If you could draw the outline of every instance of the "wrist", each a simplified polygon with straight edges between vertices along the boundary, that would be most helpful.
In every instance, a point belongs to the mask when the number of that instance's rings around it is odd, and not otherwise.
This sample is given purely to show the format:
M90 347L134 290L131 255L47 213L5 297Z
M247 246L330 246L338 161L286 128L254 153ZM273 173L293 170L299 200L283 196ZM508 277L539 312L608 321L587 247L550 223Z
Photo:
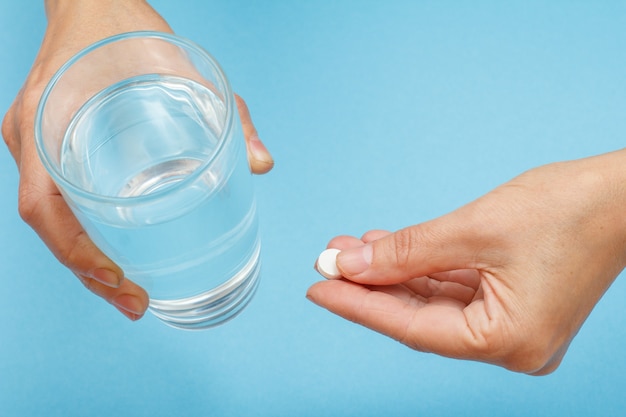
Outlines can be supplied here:
M144 0L45 0L46 13L48 18L48 25L40 54L44 56L49 52L56 54L60 51L66 51L71 54L99 40L119 33L146 30L166 32L172 32L166 21Z
M603 219L598 225L599 232L613 237L615 246L616 255L620 258L622 268L626 267L626 168L626 149L623 149L584 160L592 165L585 170L592 173L599 173L597 181L591 181L596 183L595 192L600 193L594 201L603 212Z
M134 3L146 3L146 0L44 0L46 14L49 20L52 20L69 12L79 10L101 10L120 2L125 4Z

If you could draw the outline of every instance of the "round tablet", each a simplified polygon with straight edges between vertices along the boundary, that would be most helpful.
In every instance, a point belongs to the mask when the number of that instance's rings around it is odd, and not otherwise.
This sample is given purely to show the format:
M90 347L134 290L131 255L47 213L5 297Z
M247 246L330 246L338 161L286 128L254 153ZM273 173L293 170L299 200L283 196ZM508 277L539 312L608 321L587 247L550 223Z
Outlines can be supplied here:
M323 251L319 256L316 263L315 268L321 275L328 279L338 279L342 276L337 267L336 262L337 255L339 254L340 250L331 248Z

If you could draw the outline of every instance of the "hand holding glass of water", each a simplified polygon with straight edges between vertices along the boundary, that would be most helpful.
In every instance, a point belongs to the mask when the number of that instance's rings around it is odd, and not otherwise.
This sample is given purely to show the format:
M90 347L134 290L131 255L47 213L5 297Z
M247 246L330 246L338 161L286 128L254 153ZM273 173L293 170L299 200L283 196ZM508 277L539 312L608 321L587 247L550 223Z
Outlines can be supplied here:
M35 121L35 137L40 158L79 221L96 245L125 271L126 276L146 289L150 297L150 311L170 326L186 329L203 329L223 323L241 311L251 299L258 284L260 251L253 185L234 95L226 77L217 62L198 45L174 35L157 32L131 32L107 38L88 47L69 60L53 77L42 96Z

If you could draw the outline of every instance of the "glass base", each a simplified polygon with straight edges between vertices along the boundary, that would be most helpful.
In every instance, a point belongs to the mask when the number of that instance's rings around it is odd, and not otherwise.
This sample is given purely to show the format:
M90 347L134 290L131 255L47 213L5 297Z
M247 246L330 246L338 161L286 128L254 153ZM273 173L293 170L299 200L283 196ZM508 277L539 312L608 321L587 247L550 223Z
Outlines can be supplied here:
M150 299L149 310L158 318L171 327L187 330L202 330L217 326L233 318L242 311L252 298L258 286L260 267L260 246L259 244L249 262L238 273L225 283L209 291L187 298L171 300L160 300Z

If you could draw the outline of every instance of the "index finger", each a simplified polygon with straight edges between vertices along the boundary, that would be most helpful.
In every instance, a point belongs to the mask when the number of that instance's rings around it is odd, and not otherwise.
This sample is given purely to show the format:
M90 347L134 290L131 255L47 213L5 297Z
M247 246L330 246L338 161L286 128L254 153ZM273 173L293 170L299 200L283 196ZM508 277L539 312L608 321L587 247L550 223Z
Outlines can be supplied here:
M416 350L430 352L449 357L468 359L479 359L480 355L478 350L474 348L476 340L468 325L468 321L461 303L443 302L433 304L403 300L384 292L369 288L347 281L334 280L319 282L310 287L306 296L315 303L342 317L390 337Z

